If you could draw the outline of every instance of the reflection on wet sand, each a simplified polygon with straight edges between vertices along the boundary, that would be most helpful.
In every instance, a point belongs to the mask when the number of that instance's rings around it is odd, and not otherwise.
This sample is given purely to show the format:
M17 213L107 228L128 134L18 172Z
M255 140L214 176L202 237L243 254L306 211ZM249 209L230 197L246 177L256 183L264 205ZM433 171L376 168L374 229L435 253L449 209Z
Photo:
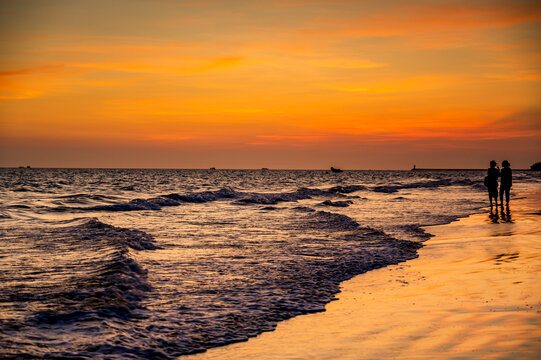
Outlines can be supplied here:
M508 203L506 206L496 207L495 208L491 207L490 210L488 217L490 222L495 223L512 223L513 221L512 217L511 216L511 211Z
M501 219L506 222L513 222L509 205L505 206L507 207L501 207Z
M435 237L426 242L427 246L420 250L418 259L363 274L343 284L343 292L338 295L339 300L328 304L326 312L297 317L279 324L276 331L264 334L247 342L210 350L208 353L197 355L194 359L292 359L376 359L389 358L412 359L470 359L474 358L539 359L541 352L541 294L538 289L541 277L541 224L539 216L535 214L541 195L538 191L527 199L513 202L513 222L508 208L504 208L502 213L491 213L487 222L486 214L473 215L448 225L427 228Z

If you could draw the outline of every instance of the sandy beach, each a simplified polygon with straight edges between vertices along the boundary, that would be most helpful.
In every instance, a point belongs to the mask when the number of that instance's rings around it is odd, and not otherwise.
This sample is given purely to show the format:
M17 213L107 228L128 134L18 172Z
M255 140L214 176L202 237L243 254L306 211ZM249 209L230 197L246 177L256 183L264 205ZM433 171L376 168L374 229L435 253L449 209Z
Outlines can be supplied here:
M510 211L498 212L498 216L491 215L488 209L482 213L464 218L450 224L425 228L434 237L427 241L416 259L363 274L343 283L337 300L328 304L325 312L301 316L279 323L275 331L265 333L248 341L210 350L206 353L182 357L190 360L212 359L448 359L539 359L541 355L541 225L540 213L541 191L535 191L512 201Z

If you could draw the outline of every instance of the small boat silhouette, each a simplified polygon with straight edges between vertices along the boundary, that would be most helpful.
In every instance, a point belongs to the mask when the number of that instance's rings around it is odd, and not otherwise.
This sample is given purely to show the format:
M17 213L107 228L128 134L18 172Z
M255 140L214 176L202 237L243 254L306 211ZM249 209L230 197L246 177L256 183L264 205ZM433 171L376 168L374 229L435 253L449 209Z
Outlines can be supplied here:
M344 171L338 168L331 167L330 169L332 173L339 173Z

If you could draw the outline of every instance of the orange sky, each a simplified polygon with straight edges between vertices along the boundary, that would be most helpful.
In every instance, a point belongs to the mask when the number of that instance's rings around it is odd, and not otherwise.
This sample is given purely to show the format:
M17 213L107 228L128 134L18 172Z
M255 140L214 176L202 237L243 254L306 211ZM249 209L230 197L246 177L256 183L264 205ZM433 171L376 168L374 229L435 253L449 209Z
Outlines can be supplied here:
M541 6L534 1L322 1L315 0L219 1L126 0L104 1L46 0L1 1L0 7L0 166L96 167L249 168L327 168L332 165L350 169L408 169L415 163L419 167L485 167L490 159L508 159L516 169L541 160Z

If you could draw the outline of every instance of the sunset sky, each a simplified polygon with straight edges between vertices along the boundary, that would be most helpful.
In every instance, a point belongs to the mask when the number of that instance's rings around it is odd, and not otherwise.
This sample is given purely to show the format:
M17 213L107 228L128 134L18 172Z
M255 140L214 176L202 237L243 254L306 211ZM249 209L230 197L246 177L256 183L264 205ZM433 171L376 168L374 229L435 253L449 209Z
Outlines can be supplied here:
M509 160L514 168L524 168L541 159L541 6L538 1L314 1L125 0L105 1L50 0L46 1L4 0L0 4L0 166L67 167L244 168L327 168L332 165L348 169L409 169L414 163L419 167L485 168L490 160Z

